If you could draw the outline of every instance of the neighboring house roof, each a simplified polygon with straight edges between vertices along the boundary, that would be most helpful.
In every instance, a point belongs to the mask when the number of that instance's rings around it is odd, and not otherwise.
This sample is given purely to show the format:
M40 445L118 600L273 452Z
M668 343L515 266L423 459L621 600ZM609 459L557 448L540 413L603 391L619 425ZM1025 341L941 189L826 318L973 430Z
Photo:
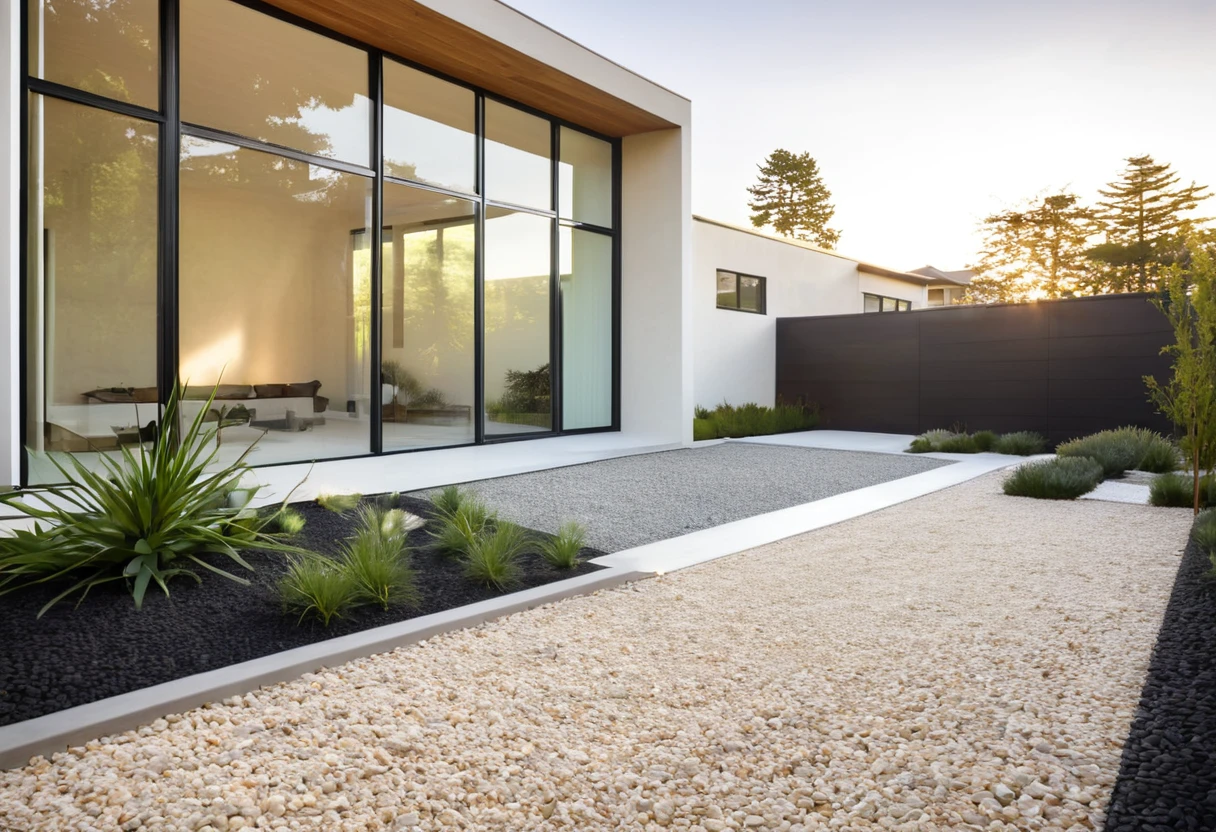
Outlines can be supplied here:
M977 273L971 269L966 269L950 271L944 271L932 266L927 265L920 268L911 270L912 273L932 278L934 284L948 284L960 286L968 286Z
M890 269L811 244L805 241L764 232L756 229L739 226L707 218L697 215L692 215L695 221L763 238L846 260L856 263L858 271L891 278L923 286L931 285L935 279L921 274Z

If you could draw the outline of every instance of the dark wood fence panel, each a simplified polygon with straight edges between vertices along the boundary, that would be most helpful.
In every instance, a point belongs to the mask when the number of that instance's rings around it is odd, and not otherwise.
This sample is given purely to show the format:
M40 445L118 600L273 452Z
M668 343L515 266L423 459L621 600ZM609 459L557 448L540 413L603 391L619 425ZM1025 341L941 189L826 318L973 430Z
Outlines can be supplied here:
M1133 423L1166 432L1171 426L1149 404L1142 376L1167 377L1170 362L1160 349L1173 339L1168 323L1143 295L1116 295L1021 305L950 307L901 313L777 319L776 393L783 401L815 403L821 410L823 428L917 434L935 428L963 427L970 430L1037 430L1054 443L1099 430Z

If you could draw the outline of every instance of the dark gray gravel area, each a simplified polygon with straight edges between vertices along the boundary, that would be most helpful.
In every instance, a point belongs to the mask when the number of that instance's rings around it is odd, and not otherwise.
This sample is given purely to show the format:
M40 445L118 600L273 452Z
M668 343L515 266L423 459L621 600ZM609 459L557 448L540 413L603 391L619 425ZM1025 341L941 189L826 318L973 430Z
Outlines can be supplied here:
M927 471L953 463L917 456L840 451L734 442L719 445L646 454L470 483L467 487L479 493L500 516L531 528L554 533L563 521L574 520L587 527L587 545L613 552L789 507Z

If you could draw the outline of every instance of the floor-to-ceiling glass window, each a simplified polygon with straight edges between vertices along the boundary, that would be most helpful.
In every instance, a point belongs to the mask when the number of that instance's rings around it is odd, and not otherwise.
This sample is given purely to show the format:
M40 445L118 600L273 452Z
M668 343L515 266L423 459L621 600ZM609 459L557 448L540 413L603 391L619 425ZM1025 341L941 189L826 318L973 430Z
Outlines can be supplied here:
M613 234L613 148L608 142L563 126L560 131L559 190L558 210L563 222L559 229L561 321L563 428L569 430L608 427L613 420Z
M540 215L490 206L485 214L485 354L484 375L487 436L532 432L552 429L551 363L551 220Z
M400 184L384 184L381 334L382 425L383 447L389 450L464 444L474 441L475 367L475 213L474 202Z
M112 453L145 423L156 419L158 125L154 121L45 95L31 94L27 98L25 377L25 427L29 481L40 482L59 478L44 452ZM110 99L117 104L157 107L157 3L116 0L105 15L96 15L91 2L64 0L55 3L34 1L28 7L29 76Z
M159 0L26 0L28 53L25 430L31 483L54 478L43 452L58 450L115 453L121 445L151 442L172 375L188 383L186 413L195 413L218 383L218 397L206 420L224 460L258 439L254 465L457 445L521 435L610 427L613 423L616 250L614 193L616 149L611 142L341 39L270 14L239 0L169 0L180 24L162 28ZM158 317L160 297L176 298L176 313Z
M214 416L223 424L221 443L234 455L261 435L250 462L259 464L365 454L371 446L371 284L367 240L351 233L371 226L372 175L326 167L327 158L364 166L369 164L368 54L226 0L181 0L181 105L182 121L235 134L230 141L183 135L179 178L179 363L190 397L196 399L220 382ZM321 158L307 161L275 153L277 145Z

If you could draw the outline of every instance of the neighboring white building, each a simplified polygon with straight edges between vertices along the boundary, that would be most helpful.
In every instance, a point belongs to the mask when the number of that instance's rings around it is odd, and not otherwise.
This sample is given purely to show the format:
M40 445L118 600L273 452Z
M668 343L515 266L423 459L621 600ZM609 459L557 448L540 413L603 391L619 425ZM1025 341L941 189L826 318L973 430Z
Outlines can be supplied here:
M934 281L927 286L927 305L932 307L952 305L962 303L969 286L976 273L973 269L946 271L928 265L911 271L911 273L928 277Z
M697 405L711 407L724 401L734 404L751 402L771 407L775 396L776 319L782 317L909 311L928 306L926 291L933 278L878 266L796 240L693 216L693 267L694 397Z

